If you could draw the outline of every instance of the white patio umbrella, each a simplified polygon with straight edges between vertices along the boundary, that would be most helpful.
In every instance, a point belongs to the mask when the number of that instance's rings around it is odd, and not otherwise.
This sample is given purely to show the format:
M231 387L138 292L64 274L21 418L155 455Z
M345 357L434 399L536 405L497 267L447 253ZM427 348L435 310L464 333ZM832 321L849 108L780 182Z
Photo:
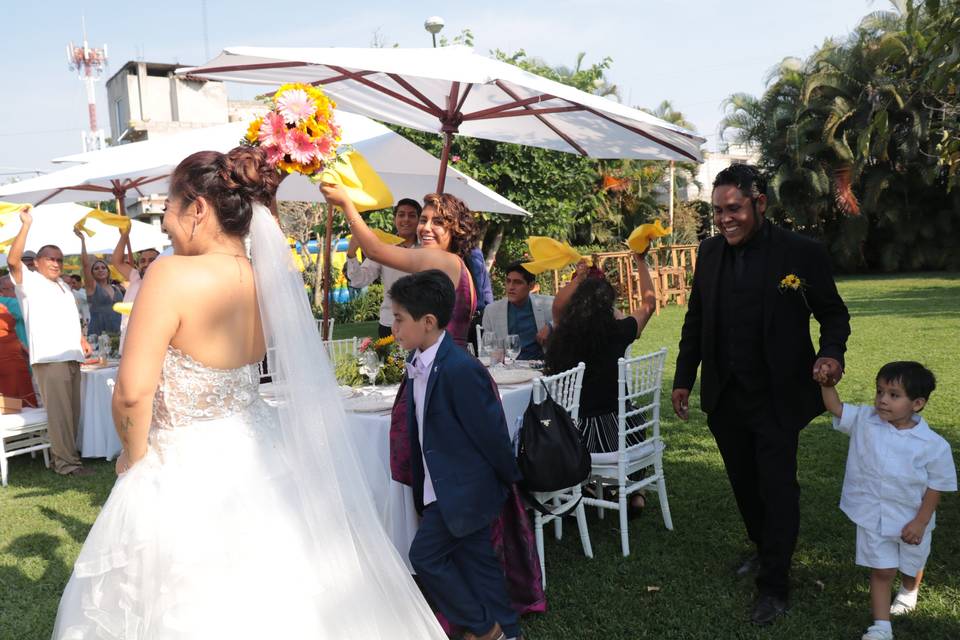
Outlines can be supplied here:
M247 127L244 122L224 125L191 131L167 138L124 145L90 153L57 158L61 161L80 161L85 163L56 172L0 188L0 199L36 203L82 200L102 200L116 197L121 213L125 213L124 196L131 191L141 195L167 192L169 174L184 157L201 150L218 150L224 152L238 145ZM434 178L440 169L440 162L426 151L382 125L362 116L337 110L336 119L342 130L342 142L360 152L386 183L396 198L411 197L418 199L433 190ZM520 215L527 215L526 211L478 182L454 170L449 191L468 203L473 210ZM319 189L303 176L296 174L286 177L277 193L280 200L323 201ZM328 211L324 248L324 292L330 292L330 247L332 232L332 212ZM328 297L325 293L324 316L329 318ZM328 322L322 324L325 339Z
M450 148L454 134L553 149L596 158L621 158L700 161L703 138L644 112L525 71L513 65L473 53L470 47L454 46L428 49L231 47L203 66L178 70L178 74L200 78L266 85L299 82L320 85L342 108L383 121L445 135L437 191L443 191Z
M26 248L35 251L45 245L52 244L58 246L65 255L79 255L81 251L80 239L73 233L74 225L93 209L89 207L71 203L34 206L32 213L34 221L27 236ZM133 251L141 251L147 249L161 250L170 244L169 238L157 226L133 220L131 224L130 245ZM83 225L94 233L86 239L87 249L90 254L113 253L121 233L117 228L89 218ZM0 243L16 237L21 228L20 218L13 218L0 229ZM6 254L0 256L0 266L6 264Z

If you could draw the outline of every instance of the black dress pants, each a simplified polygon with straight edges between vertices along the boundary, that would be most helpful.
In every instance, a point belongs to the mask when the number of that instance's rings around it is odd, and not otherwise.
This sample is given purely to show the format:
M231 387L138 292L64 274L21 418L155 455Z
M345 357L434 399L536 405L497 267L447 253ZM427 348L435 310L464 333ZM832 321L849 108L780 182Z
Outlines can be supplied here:
M768 391L748 391L734 380L726 385L717 407L708 416L708 425L717 442L736 501L749 537L756 545L760 561L756 583L760 593L784 598L788 596L790 566L799 531L799 502L800 490L797 478L798 431L782 427L777 420Z

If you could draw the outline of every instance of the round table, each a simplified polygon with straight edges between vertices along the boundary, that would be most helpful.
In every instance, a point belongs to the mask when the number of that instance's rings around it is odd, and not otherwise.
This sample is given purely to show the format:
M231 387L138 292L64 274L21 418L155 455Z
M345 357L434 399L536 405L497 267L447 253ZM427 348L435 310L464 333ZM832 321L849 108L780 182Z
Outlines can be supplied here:
M81 370L81 417L78 431L77 444L82 458L103 458L110 460L119 455L122 446L114 428L112 413L112 385L116 379L118 366L94 367L83 366Z

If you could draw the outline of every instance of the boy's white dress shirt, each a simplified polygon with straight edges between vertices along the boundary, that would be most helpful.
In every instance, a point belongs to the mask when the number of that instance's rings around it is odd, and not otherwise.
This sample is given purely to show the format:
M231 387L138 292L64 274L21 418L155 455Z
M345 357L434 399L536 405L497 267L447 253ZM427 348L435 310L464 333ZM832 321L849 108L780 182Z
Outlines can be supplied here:
M433 485L432 480L423 449L424 433L424 414L425 396L431 369L439 348L446 332L442 332L435 344L422 352L417 350L411 362L420 373L413 377L413 390L415 406L415 413L418 425L418 435L420 444L424 473L423 500L424 507L436 501L436 496Z

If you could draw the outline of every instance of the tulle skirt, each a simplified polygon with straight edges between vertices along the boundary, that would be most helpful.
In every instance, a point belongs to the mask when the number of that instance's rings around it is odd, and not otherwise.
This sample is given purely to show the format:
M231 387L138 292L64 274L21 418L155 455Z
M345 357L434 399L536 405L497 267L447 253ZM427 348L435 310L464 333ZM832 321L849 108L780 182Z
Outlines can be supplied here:
M362 585L344 585L322 567L313 534L307 530L297 492L276 433L276 412L258 400L245 412L222 419L195 422L188 426L152 431L148 454L119 478L87 538L61 600L53 637L57 640L100 639L146 640L302 638L343 638L342 608L343 599L362 597Z

